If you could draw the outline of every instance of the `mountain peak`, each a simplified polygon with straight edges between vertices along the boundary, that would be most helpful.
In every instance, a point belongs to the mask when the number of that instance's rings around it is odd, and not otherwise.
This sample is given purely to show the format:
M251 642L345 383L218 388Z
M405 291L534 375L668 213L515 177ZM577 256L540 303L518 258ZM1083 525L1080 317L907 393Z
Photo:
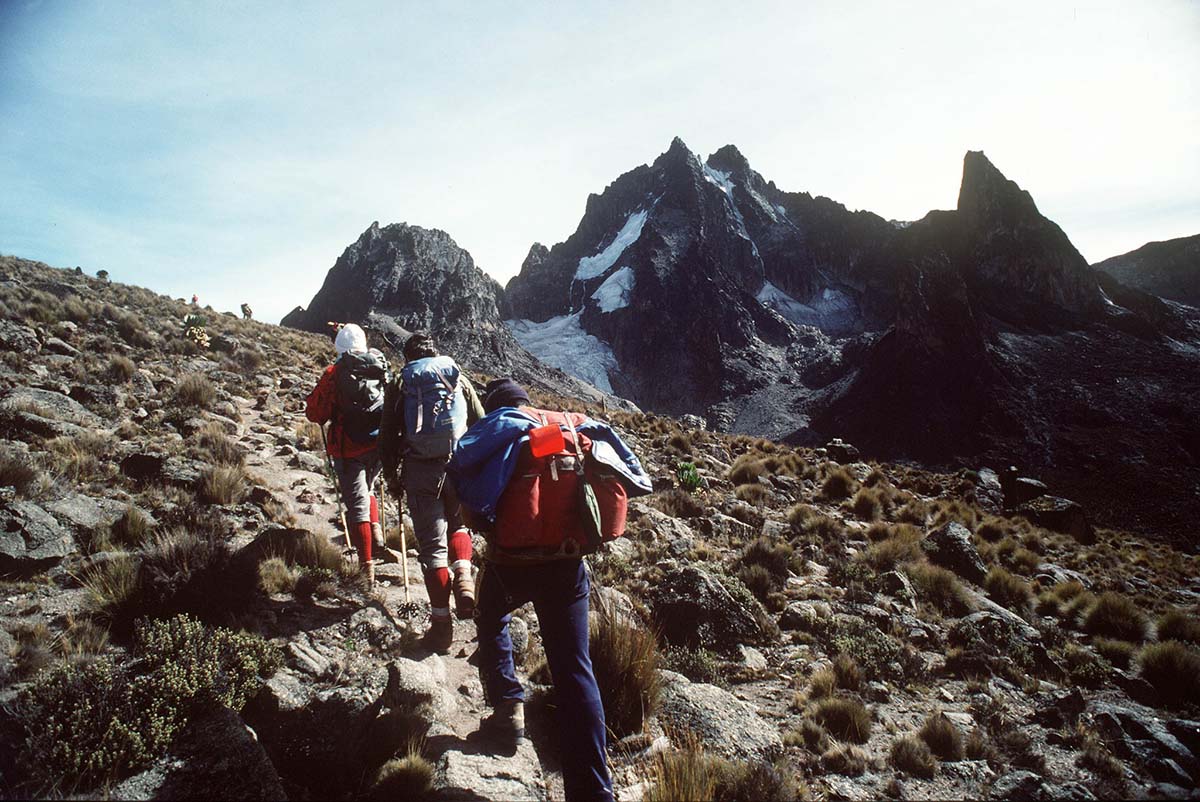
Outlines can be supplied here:
M709 156L707 163L713 168L732 173L739 173L749 171L750 167L748 161L734 145L728 143Z
M1008 179L990 161L982 151L968 151L964 157L963 174L957 208L971 226L997 212L1006 220L1029 214L1041 217L1031 195L1015 182Z

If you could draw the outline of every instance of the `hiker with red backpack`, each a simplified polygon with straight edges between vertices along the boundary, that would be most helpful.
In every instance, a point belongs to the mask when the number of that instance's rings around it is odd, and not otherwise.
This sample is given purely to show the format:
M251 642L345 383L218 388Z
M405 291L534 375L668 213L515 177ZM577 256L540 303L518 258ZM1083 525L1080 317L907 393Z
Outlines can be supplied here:
M388 385L381 428L380 448L388 489L397 499L407 494L423 574L431 605L431 623L424 642L434 652L447 652L453 640L453 625L450 615L451 569L456 610L460 620L472 617L475 601L475 588L471 563L473 548L470 532L464 527L453 486L446 481L446 465L456 444L468 427L483 416L483 408L470 381L451 357L439 353L430 334L417 331L404 342L403 351L406 362L396 381Z
M483 401L487 415L460 439L448 469L463 507L484 533L489 545L478 583L476 613L479 665L488 702L495 712L481 723L481 733L503 741L510 751L524 735L524 694L515 672L509 626L512 610L532 601L556 691L566 800L613 800L606 758L605 716L589 653L588 628L590 581L582 556L624 533L627 498L652 492L651 484L639 461L609 426L580 414L533 409L526 391L507 377L488 383Z
M334 343L339 358L325 370L306 401L306 418L321 425L329 422L329 434L326 440L327 453L331 458L346 509L346 525L350 528L361 565L370 565L373 549L382 555L386 553L380 521L378 500L371 491L379 477L381 467L377 443L382 416L385 387L390 378L388 363L382 353L375 349L368 349L365 332L356 324L347 324L338 329Z

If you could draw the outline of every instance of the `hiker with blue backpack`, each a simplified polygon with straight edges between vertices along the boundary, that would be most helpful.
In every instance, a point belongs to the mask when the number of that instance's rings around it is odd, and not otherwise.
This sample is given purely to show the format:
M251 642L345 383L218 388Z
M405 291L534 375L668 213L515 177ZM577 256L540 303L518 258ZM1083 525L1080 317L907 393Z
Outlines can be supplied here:
M391 376L386 358L377 349L368 349L365 332L356 324L347 324L338 328L334 343L338 359L325 370L306 401L306 418L323 426L330 423L325 447L333 465L346 511L345 523L353 540L361 565L370 566L373 549L382 555L387 553L380 522L378 500L371 491L380 475L378 439L383 409L385 388Z
M439 353L430 334L417 331L406 340L402 349L406 362L397 379L387 387L380 437L380 451L388 490L398 499L407 494L422 570L431 605L431 625L425 637L426 646L436 652L447 653L453 640L453 623L450 615L451 569L456 611L460 619L470 618L474 612L475 588L471 563L473 548L470 532L463 527L459 504L452 485L446 481L446 466L456 444L470 425L484 416L482 405L470 381L451 357Z
M495 712L481 723L480 733L501 743L509 753L524 736L524 693L515 671L509 627L513 610L532 601L555 690L566 800L612 801L612 785L607 766L605 715L589 652L589 607L590 579L582 557L623 534L628 498L652 492L651 482L638 460L609 425L581 414L534 408L524 388L504 377L488 383L483 403L487 414L459 440L448 469L464 511L485 536L488 546L478 584L476 615L479 667L487 699Z

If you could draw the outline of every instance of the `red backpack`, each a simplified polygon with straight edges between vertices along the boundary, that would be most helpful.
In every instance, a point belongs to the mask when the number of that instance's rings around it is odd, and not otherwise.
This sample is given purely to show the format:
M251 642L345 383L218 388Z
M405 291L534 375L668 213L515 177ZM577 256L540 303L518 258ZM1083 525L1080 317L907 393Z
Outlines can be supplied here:
M551 412L522 406L521 411L543 424L530 432L530 439L522 445L515 470L497 505L496 521L491 538L493 545L507 552L536 549L539 554L551 553L572 556L595 551L603 543L621 536L625 529L628 495L618 473L591 457L592 441L575 430L588 418L580 413Z

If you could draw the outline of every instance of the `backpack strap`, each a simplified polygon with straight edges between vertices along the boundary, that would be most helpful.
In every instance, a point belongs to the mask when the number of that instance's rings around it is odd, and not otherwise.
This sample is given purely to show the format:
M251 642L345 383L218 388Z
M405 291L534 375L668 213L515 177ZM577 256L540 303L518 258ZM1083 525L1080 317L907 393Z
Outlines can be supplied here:
M570 413L564 411L562 414L571 435L572 442L576 451L577 461L576 472L581 475L583 474L583 464L584 458L576 429L570 417Z

